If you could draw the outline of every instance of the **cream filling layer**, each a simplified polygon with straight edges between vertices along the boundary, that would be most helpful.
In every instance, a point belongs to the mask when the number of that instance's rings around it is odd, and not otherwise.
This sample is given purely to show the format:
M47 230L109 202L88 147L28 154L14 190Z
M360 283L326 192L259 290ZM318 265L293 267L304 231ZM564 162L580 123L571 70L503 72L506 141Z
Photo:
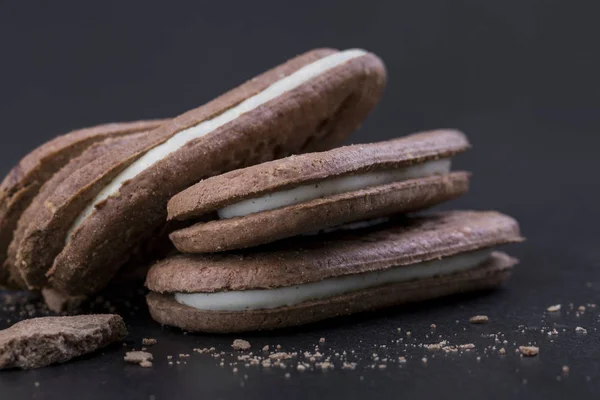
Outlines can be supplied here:
M206 135L246 113L270 101L337 66L367 53L362 49L352 49L335 53L318 60L301 68L288 76L281 79L259 93L245 100L236 106L211 119L177 133L168 140L149 151L119 174L111 183L106 186L80 214L70 229L66 239L67 243L70 239L72 234L82 223L86 218L92 214L98 204L110 197L117 195L125 182L129 181L172 153L178 150L191 141Z
M327 279L322 281L281 288L258 290L251 290L208 293L175 293L174 297L177 302L199 310L216 311L238 311L276 308L295 305L308 301L330 298L338 295L393 283L397 283L455 273L472 269L482 264L491 255L488 249L406 266L398 266L383 270Z
M339 177L297 187L287 190L266 194L260 197L244 200L218 210L219 218L224 219L244 216L254 213L266 211L293 205L327 196L365 189L370 187L430 176L449 173L451 169L451 159L440 159L408 167L391 170L365 173L363 174Z

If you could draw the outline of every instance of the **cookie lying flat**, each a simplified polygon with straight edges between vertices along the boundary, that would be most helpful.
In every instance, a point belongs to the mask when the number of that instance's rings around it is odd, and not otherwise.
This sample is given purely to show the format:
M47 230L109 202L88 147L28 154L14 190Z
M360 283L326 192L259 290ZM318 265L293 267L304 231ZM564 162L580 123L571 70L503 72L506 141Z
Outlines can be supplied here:
M169 218L183 220L218 212L220 219L199 223L171 234L172 241L180 251L190 253L217 252L254 246L346 223L376 218L397 213L405 213L422 209L456 198L468 190L469 176L466 172L450 172L451 157L467 149L469 144L465 136L458 131L440 130L411 135L399 139L376 143L343 147L324 152L294 156L250 167L207 179L176 195L168 204Z
M385 83L385 68L377 57L361 50L338 51L325 49L309 52L265 73L209 103L176 118L149 133L145 139L120 152L109 154L70 175L45 202L47 206L37 216L35 224L29 226L19 246L16 266L24 271L23 276L34 276L26 282L33 288L44 286L44 275L48 270L52 286L69 295L84 295L100 290L112 277L133 249L166 221L166 205L171 197L202 179L238 168L301 152L327 149L338 143L357 127L378 101Z
M6 274L2 268L6 255L7 248L12 238L13 232L22 213L29 205L43 184L72 159L76 157L92 144L110 137L114 137L151 130L162 124L165 120L152 120L124 123L111 123L74 131L54 139L35 149L21 160L18 165L14 167L0 184L0 285L6 282Z
M522 241L517 222L511 218L495 212L449 212L391 222L360 229L346 230L310 237L298 237L250 251L204 255L179 255L160 262L150 269L146 283L151 292L147 299L152 317L158 322L191 331L230 332L272 329L300 325L338 316L463 292L496 287L507 279L516 260L492 250L495 246Z
M74 317L48 317L26 320L18 323L7 329L0 332L0 369L16 368L27 369L38 368L57 363L63 363L82 355L90 353L116 342L123 340L128 333L122 318L117 315L82 315Z

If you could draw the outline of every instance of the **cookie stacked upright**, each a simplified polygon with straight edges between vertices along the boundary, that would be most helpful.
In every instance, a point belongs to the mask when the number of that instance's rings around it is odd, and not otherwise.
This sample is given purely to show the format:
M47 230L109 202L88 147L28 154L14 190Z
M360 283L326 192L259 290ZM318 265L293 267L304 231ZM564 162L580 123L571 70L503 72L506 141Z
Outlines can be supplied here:
M166 227L167 203L171 197L202 179L229 171L293 154L329 149L343 141L361 122L380 99L386 80L384 65L376 56L362 50L339 51L330 49L320 49L306 53L262 74L206 104L170 120L102 127L68 135L31 153L6 178L0 189L0 277L2 284L35 290L51 289L65 296L85 297L101 290L127 261Z
M173 197L168 206L169 218L193 222L190 226L172 233L171 238L177 249L187 254L170 257L152 267L147 278L148 302L153 319L191 331L226 332L269 329L299 325L337 316L462 292L496 287L506 279L517 260L493 250L495 246L521 241L518 224L511 218L495 212L453 212L408 217L402 216L458 197L468 191L469 173L451 171L451 158L470 147L466 137L458 131L442 130L416 134L380 143L343 147L324 152L293 156L234 171L204 180Z

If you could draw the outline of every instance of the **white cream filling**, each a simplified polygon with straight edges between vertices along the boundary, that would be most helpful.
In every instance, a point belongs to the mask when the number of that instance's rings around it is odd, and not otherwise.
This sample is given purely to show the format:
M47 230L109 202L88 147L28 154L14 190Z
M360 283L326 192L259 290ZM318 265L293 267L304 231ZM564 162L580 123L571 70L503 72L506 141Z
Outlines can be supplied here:
M134 178L150 167L193 140L204 136L250 111L272 100L331 69L348 61L366 54L365 50L351 49L329 55L303 67L288 76L284 77L261 92L245 100L236 106L211 119L178 133L162 144L149 151L123 171L109 184L101 191L78 217L70 229L66 239L68 243L72 234L95 209L96 205L110 197L118 194L124 183Z
M264 195L260 197L244 200L218 210L219 218L225 219L244 216L254 213L266 211L297 204L322 197L369 188L375 186L440 174L445 174L451 171L451 159L441 159L404 168L339 177L297 187L291 189Z
M403 282L450 274L475 268L484 262L489 256L489 251L484 250L470 253L457 255L441 259L405 266L399 266L384 270L327 279L322 281L293 286L272 289L236 291L209 293L174 293L176 302L201 310L222 311L239 311L261 309L268 309L294 305L313 300L328 298L363 289L371 288L387 284Z

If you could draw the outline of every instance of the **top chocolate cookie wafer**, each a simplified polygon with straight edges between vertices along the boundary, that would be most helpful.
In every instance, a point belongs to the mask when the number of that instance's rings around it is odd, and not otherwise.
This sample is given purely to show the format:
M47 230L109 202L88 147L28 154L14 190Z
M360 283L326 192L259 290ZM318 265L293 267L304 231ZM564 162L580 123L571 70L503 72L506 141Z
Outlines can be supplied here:
M29 205L44 183L71 160L79 155L90 146L111 137L122 136L154 129L166 120L149 120L143 121L105 124L73 131L64 135L59 136L35 149L27 155L9 172L0 185L0 285L6 282L6 274L3 270L2 265L6 257L6 252L20 216Z
M381 217L395 213L415 211L452 199L466 192L468 188L469 174L462 172L450 172L451 157L467 149L470 145L463 133L453 130L440 130L416 134L389 141L343 147L324 152L294 156L234 171L204 180L175 196L168 204L169 218L183 220L202 216L217 211L220 219L199 223L171 234L171 239L180 251L194 253L223 251L253 246L346 223Z
M361 50L341 51L322 49L309 52L265 73L203 106L175 118L119 154L108 154L70 175L46 201L51 207L40 208L35 222L27 230L17 252L17 265L30 288L46 285L44 274L52 267L48 274L52 285L67 294L84 295L100 290L111 278L133 249L166 221L166 204L171 197L202 179L238 168L301 152L327 149L337 144L356 128L379 100L385 83L385 69L378 57Z

